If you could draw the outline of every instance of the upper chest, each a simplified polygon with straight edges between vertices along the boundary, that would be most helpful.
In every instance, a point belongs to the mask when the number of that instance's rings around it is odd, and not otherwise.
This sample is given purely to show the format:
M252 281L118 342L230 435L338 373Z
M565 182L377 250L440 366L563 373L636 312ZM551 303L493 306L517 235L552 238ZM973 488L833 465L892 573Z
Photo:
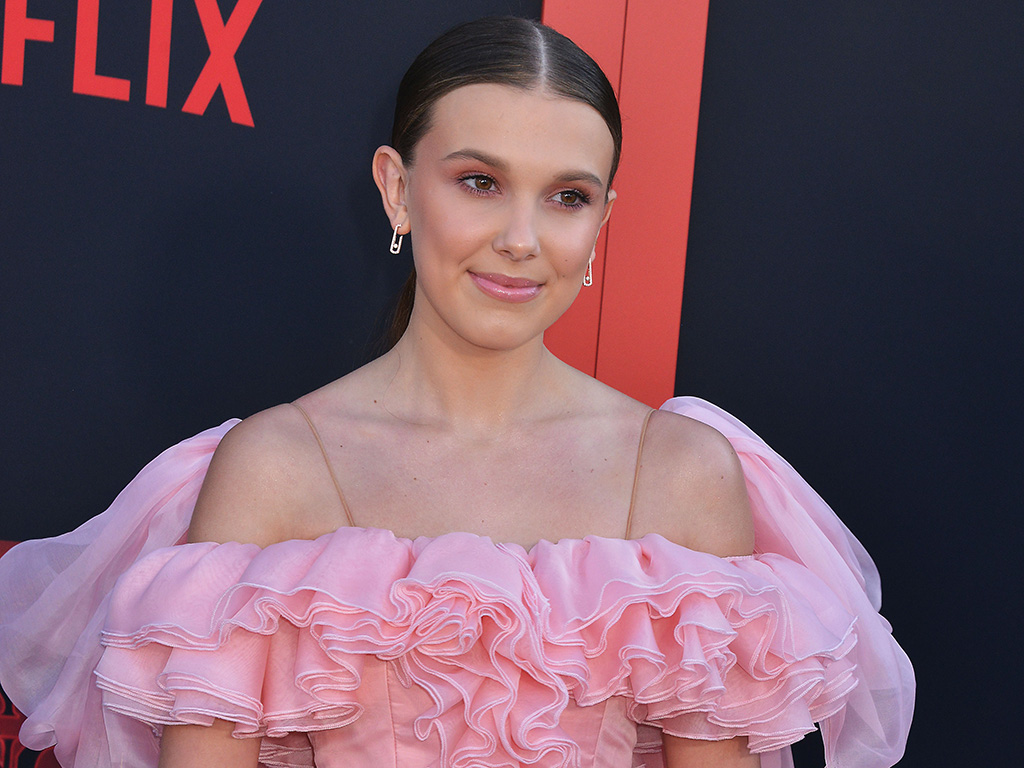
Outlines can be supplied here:
M343 496L321 522L326 532L344 523L388 529L403 537L435 536L451 531L466 531L527 545L539 539L581 538L591 534L618 538L624 535L637 467L637 426L612 420L594 421L582 429L555 423L510 430L493 439L472 438L420 425L391 425L338 421L319 427L324 448L322 460L338 486L326 493ZM342 503L346 504L352 519L347 521Z

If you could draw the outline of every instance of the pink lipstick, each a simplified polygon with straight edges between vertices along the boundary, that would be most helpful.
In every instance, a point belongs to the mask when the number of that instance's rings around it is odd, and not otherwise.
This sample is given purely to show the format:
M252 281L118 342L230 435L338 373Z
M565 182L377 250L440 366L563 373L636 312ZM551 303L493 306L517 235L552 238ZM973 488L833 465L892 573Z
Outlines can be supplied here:
M470 276L478 288L484 293L498 300L515 303L527 302L540 293L541 284L530 279L513 277L496 273L481 273L469 272Z

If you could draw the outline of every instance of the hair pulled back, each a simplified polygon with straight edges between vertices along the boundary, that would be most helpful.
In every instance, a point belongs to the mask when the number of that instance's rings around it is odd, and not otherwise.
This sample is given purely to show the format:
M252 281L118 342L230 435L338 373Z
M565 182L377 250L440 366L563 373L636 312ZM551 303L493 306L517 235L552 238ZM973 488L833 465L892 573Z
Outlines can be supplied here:
M621 148L622 129L618 105L612 86L596 62L568 38L534 20L515 17L496 17L476 20L459 25L437 38L420 53L404 75L398 90L391 139L391 144L409 165L414 163L415 145L429 129L433 105L446 94L465 85L487 83L530 89L543 88L559 96L582 102L594 108L604 120L615 142L611 178L615 173Z
M613 138L614 148L609 184L614 177L620 156L622 135L621 119L614 91L606 76L593 59L568 38L534 20L516 17L491 17L461 24L438 37L417 56L403 77L398 90L392 130L391 143L410 167L415 164L415 146L430 129L434 103L458 87L474 84L498 84L525 89L542 88L553 94L587 104L601 115ZM415 293L415 273L414 269L402 289L390 330L390 346L397 342L407 327Z

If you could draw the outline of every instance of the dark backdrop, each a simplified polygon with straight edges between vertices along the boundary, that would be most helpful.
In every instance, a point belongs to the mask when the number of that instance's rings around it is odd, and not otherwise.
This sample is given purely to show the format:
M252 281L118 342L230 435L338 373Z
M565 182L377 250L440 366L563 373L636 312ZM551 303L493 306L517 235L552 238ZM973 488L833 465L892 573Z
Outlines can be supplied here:
M1024 391L1021 302L1024 297L1024 108L1024 5L1018 0L895 2L728 3L711 0L684 297L677 391L705 396L739 415L793 463L838 511L874 555L883 576L884 611L915 664L920 688L915 723L903 767L1019 765L1014 723L1022 679L1016 644L1020 625L1019 521L1021 398ZM652 194L665 193L652 177Z
M887 613L917 666L921 693L906 766L1013 764L1009 694L1020 689L1011 547L1017 543L1015 433L1020 427L1021 180L1022 12L1017 0L771 4L711 2L677 388L719 402L763 434L829 499L873 552L883 573ZM102 0L97 71L133 81L129 102L73 94L75 3L34 0L29 14L55 20L55 42L27 44L24 86L0 85L0 400L2 404L0 539L58 534L102 509L140 466L163 448L207 426L287 400L350 370L372 353L372 338L409 264L387 253L389 230L367 170L373 148L386 139L395 84L416 51L452 22L489 13L540 14L537 2L391 2L324 4L264 1L235 58L256 127L233 124L219 92L201 117L180 112L208 54L194 6L175 3L167 109L145 105L149 3ZM672 194L672 182L651 171L651 195Z

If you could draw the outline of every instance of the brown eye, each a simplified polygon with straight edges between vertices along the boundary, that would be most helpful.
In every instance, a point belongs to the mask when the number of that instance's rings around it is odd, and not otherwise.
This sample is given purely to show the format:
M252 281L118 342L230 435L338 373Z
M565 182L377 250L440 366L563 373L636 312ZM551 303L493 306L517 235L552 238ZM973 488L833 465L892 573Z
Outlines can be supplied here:
M485 175L469 175L461 178L460 182L464 184L473 191L480 192L488 192L496 190L496 183L494 179Z
M568 206L577 206L581 201L580 194L574 191L564 191L559 193L559 198L561 203Z

